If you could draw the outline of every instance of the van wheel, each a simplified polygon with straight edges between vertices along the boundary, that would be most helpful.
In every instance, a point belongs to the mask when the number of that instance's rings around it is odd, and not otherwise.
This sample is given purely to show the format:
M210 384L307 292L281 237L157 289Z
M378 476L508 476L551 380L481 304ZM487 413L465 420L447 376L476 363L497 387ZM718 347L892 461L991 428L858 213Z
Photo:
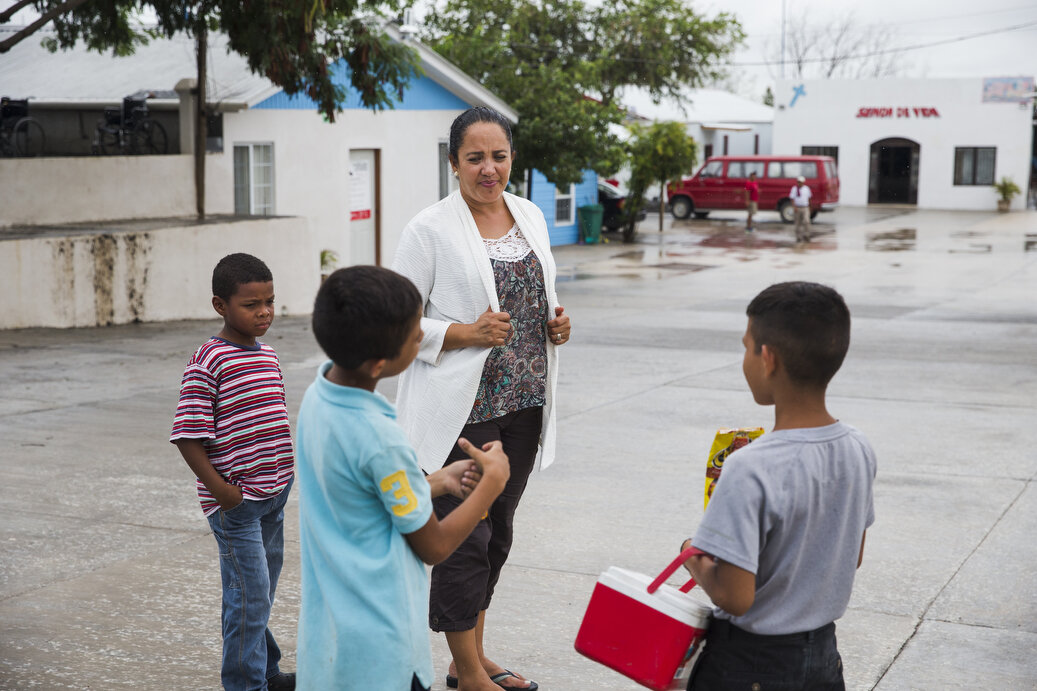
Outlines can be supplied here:
M815 218L816 218L820 211L816 209L812 209L810 213L810 218L812 222Z
M671 212L675 219L686 219L693 212L693 205L690 199L682 196L671 199Z
M704 219L708 217L709 213L709 211L695 211L693 216L697 219Z
M793 223L795 218L793 205L790 200L782 200L778 206L778 211L783 222L787 224Z

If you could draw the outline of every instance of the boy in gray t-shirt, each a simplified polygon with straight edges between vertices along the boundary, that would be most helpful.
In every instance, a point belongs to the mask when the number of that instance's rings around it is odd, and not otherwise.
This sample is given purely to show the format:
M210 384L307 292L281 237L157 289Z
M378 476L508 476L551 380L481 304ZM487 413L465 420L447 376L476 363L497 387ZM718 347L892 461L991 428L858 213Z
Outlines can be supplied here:
M685 565L717 607L704 650L692 674L688 690L743 688L844 689L842 666L836 645L834 620L842 616L850 598L855 572L863 558L865 530L874 522L872 487L877 467L874 452L862 433L830 416L824 403L827 384L842 364L849 345L850 315L843 299L835 290L809 282L773 284L749 304L743 372L756 403L775 406L774 430L729 456L699 529L689 543L707 554L690 557Z

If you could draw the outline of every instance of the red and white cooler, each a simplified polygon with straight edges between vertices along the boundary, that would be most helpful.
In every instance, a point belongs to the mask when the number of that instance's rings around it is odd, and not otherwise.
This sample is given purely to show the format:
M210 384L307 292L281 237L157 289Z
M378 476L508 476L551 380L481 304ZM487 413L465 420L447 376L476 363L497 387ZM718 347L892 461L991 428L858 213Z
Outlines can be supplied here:
M599 577L576 639L575 647L578 652L656 691L682 690L686 688L693 665L701 649L713 607L686 594L696 583L692 579L679 589L663 584L664 580L693 553L702 553L690 547L655 579L643 574L612 566Z

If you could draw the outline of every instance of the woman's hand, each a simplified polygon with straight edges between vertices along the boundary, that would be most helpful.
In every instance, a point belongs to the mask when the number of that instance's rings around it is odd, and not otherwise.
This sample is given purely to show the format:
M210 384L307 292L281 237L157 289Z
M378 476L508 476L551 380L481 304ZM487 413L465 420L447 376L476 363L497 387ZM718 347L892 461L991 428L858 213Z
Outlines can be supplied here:
M511 329L509 312L493 312L489 307L472 326L472 337L474 341L472 345L477 345L483 347L492 347L505 345L510 335Z
M494 312L489 308L473 323L451 323L447 329L442 347L443 351L472 347L487 348L505 345L511 334L510 315L506 312Z
M560 306L555 308L555 318L547 322L547 327L548 339L557 346L568 342L571 331L571 326L569 317L564 314L564 308Z

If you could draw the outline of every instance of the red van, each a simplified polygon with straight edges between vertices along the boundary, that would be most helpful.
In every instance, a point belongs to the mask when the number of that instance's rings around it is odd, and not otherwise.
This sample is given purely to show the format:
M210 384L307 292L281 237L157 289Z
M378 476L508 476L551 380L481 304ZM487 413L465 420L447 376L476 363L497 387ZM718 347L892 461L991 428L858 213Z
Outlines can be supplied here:
M784 222L791 223L794 219L793 207L788 195L800 175L811 190L811 219L821 211L832 211L839 205L839 181L835 160L827 156L798 156L748 155L744 156L718 156L709 158L693 176L667 185L667 194L673 216L681 220L694 213L696 218L705 218L711 210L745 209L745 185L751 172L756 172L760 190L759 211L777 210Z

